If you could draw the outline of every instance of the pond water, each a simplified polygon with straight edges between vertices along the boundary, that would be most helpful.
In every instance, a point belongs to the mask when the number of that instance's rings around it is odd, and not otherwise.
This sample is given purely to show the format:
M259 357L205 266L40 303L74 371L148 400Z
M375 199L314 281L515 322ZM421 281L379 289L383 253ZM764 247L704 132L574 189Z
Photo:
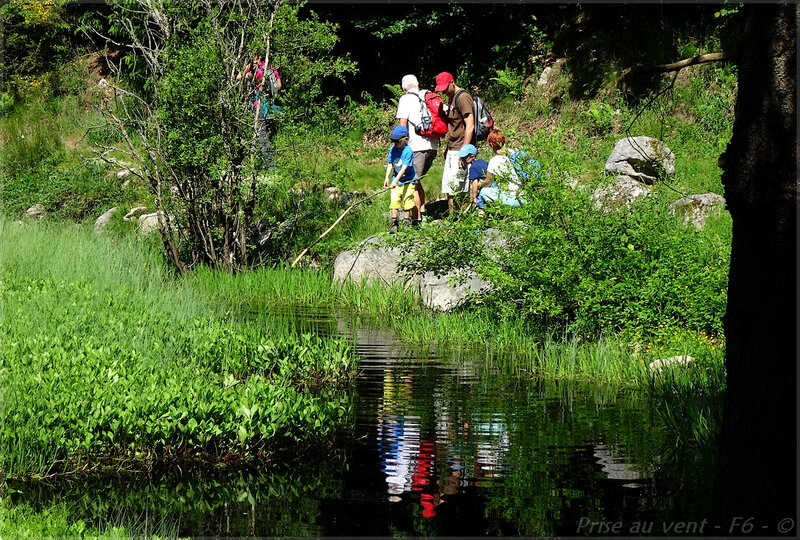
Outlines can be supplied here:
M386 331L329 314L305 313L293 321L298 330L351 337L362 360L362 372L351 392L355 415L329 447L254 468L214 470L171 469L109 477L87 477L79 480L14 485L14 500L37 506L63 500L85 521L103 526L119 524L138 534L177 532L181 536L406 536L559 535L610 534L601 527L621 523L619 532L661 534L662 523L703 514L704 502L683 486L677 460L661 457L669 443L653 422L652 405L642 396L590 385L537 381L516 372L508 358L486 350L470 352L429 347L422 350L406 347Z

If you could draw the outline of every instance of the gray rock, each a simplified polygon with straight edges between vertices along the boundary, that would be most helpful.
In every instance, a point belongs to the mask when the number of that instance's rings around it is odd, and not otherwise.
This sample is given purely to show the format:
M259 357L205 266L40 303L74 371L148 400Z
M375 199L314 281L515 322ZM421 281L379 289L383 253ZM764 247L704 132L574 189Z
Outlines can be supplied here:
M609 173L627 176L648 184L653 184L661 171L671 176L675 174L675 157L671 150L661 141L650 137L640 136L641 137L626 138L619 140L605 164L605 171Z
M27 217L35 218L40 219L46 215L47 213L43 205L37 203L26 210L25 215Z
M537 86L542 87L551 86L560 76L564 62L564 59L559 59L552 65L544 68L537 82Z
M725 207L725 199L720 195L712 193L690 195L670 204L668 212L673 215L683 216L685 224L690 224L701 230L705 225L707 217L713 214L719 214Z
M373 236L361 243L357 249L340 253L334 261L333 272L334 281L340 283L346 281L380 283L387 286L398 285L419 295L424 305L431 309L446 311L461 306L472 297L490 293L493 289L492 284L478 277L474 270L468 269L456 270L437 277L433 272L428 272L421 276L403 272L398 265L402 253L400 248L383 246L378 238ZM484 248L490 257L499 260L508 241L497 229L488 229L483 236Z
M97 218L94 224L94 231L98 233L102 231L108 224L115 213L119 211L118 207L113 207Z
M143 212L147 211L147 207L143 206L139 206L130 210L123 218L124 221L133 221L138 220L138 215Z
M617 176L611 185L597 188L590 197L590 200L594 202L595 209L607 213L612 211L622 206L627 206L637 199L650 195L650 189L645 185L632 178L625 176Z
M268 226L264 221L259 221L253 224L247 235L251 242L254 241L259 248L267 250L271 249L274 243L292 234L300 220L295 216L273 227Z
M130 169L126 169L124 170L118 171L115 176L119 179L124 179L129 177L132 171Z
M138 227L140 234L144 235L148 234L154 230L158 229L158 220L159 212L155 212L157 213L144 214L138 217L139 224ZM161 215L163 216L163 212Z
M675 356L667 358L655 360L648 365L648 370L652 372L661 373L666 368L670 368L678 366L688 367L690 363L694 361L693 357L686 355L684 356Z
M390 248L382 247L377 237L373 236L363 241L357 249L343 252L338 255L334 262L333 269L333 280L340 283L348 279L355 282L379 282L388 286L392 284L405 281L405 276L398 273L398 263L401 253L400 248Z
M459 272L452 272L441 276L437 276L431 272L424 274L419 284L419 294L424 305L430 309L448 311L464 304L471 296L487 294L493 290L492 284L479 278L474 271L468 270Z
M325 197L329 200L333 201L337 201L341 199L342 195L340 190L336 186L332 186L324 189Z

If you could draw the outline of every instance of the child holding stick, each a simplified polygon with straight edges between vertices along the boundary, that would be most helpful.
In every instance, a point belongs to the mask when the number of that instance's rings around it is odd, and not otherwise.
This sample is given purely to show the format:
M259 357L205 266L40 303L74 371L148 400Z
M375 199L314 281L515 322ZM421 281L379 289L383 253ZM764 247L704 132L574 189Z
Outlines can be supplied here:
M390 208L392 219L389 231L390 235L396 233L399 227L398 218L399 211L402 207L404 214L404 228L410 225L410 212L414 205L414 197L416 176L413 164L414 154L408 144L409 132L405 126L398 125L393 130L389 138L393 142L388 151L386 173L384 183L384 188L391 188L391 197Z

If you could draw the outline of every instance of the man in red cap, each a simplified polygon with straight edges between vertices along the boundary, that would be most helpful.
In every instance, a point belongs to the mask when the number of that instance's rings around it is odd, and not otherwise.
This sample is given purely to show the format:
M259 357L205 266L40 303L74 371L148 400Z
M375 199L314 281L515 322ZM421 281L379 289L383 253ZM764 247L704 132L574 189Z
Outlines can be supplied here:
M441 191L447 196L449 210L452 215L455 193L466 193L469 189L469 182L466 177L466 168L462 168L457 152L465 145L473 143L474 126L473 105L473 100L471 95L456 85L453 76L447 72L441 72L436 77L435 91L444 93L448 99L448 139Z

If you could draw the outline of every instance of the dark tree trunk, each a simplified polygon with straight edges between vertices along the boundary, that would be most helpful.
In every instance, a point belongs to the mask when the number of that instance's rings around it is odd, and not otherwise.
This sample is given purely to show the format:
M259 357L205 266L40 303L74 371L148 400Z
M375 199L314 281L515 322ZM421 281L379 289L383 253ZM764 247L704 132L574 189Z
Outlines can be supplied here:
M732 217L733 229L728 305L725 321L727 344L727 390L725 398L720 460L716 482L712 535L784 535L796 531L793 521L796 517L796 411L796 246L797 236L796 33L798 22L798 6L790 4L745 5L745 26L738 60L739 86L732 140L721 161L727 203Z

